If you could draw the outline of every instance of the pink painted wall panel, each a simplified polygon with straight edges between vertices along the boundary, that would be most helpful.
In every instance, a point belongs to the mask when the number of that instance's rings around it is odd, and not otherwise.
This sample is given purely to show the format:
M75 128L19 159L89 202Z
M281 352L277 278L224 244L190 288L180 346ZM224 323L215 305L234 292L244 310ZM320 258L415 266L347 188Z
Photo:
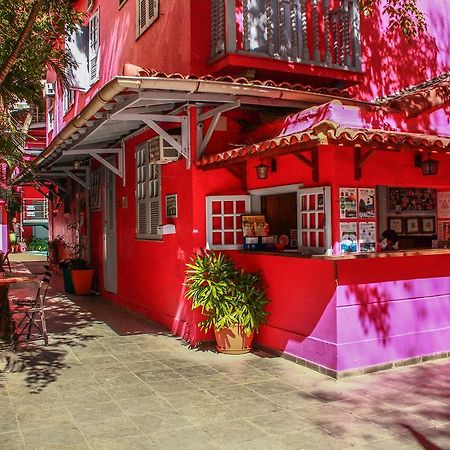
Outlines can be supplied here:
M420 331L406 335L393 336L389 340L389 346L385 346L381 340L372 340L355 342L339 345L337 351L337 363L336 370L341 371L365 367L382 364L389 362L400 360L449 351L450 333L450 328L436 330Z

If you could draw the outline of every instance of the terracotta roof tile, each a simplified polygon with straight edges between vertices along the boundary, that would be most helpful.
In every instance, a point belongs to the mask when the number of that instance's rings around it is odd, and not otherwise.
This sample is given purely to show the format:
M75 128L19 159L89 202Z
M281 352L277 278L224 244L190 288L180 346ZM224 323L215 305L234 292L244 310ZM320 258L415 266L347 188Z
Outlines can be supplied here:
M275 87L287 89L342 97L347 98L351 97L349 93L343 90L337 88L321 87L316 87L299 83L294 83L282 82L278 83L272 80L255 80L242 77L233 77L228 75L216 77L212 75L206 75L200 76L193 74L170 73L162 72L153 69L143 68L130 64L126 64L124 70L124 76L135 76L160 78L177 79L200 80L224 82L245 85Z

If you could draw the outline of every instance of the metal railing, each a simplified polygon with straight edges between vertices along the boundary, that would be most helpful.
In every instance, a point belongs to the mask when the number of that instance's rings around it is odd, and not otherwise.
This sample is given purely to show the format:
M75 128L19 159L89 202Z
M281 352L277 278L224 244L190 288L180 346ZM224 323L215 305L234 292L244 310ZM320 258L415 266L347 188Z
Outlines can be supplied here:
M344 70L361 71L360 38L360 22L358 0L211 0L211 54L212 60L227 54L241 54L265 57Z

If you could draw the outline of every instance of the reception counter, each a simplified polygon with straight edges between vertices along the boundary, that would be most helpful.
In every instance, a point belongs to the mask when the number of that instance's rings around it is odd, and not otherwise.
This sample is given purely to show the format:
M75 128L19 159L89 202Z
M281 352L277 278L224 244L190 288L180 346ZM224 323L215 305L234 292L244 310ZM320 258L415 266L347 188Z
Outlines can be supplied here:
M436 249L350 255L307 257L293 253L233 252L233 259L244 268L262 272L267 288L270 304L268 308L270 315L268 324L261 328L256 341L262 346L300 360L338 376L355 370L366 371L419 361L428 358L446 356L450 350L450 250Z

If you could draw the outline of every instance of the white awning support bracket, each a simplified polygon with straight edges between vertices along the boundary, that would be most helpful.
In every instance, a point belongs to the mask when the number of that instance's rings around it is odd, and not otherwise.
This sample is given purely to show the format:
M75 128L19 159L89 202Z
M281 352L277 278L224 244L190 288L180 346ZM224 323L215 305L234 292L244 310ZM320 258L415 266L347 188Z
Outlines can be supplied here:
M119 112L110 117L109 120L115 120L142 121L160 136L169 144L176 149L178 153L186 159L186 167L190 169L189 142L189 123L187 115L174 115L135 113ZM156 122L162 122L179 123L181 127L181 144L177 141L165 130Z
M214 108L198 115L197 125L198 137L197 154L197 158L199 158L205 150L219 122L222 113L235 109L240 107L241 102L239 100L232 103L227 103ZM204 128L204 121L212 117L212 120L204 137L202 139Z
M101 148L97 149L93 148L85 149L75 149L64 151L62 155L66 156L72 155L70 156L86 155L90 156L98 161L105 167L121 178L124 186L125 186L125 153L123 145L119 148ZM109 154L107 155L116 154L117 156L117 167L112 164L108 161L102 156L100 156L104 154Z

